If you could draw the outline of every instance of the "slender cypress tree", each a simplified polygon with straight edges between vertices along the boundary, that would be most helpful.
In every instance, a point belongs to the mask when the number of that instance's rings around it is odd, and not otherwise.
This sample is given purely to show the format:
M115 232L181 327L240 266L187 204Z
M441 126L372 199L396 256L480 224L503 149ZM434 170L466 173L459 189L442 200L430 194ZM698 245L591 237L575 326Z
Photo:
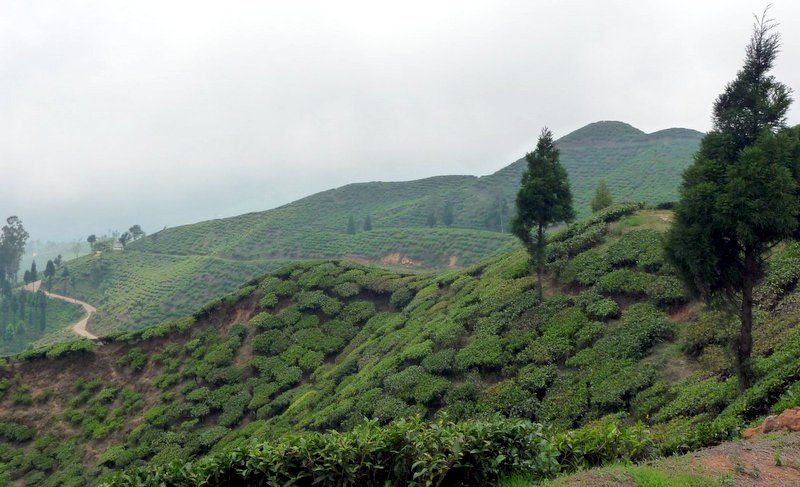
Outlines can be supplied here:
M601 179L598 184L595 193L590 202L590 205L592 212L596 212L609 206L613 203L613 199L604 179Z
M785 129L786 114L791 102L790 90L769 74L779 50L780 40L773 23L762 15L756 22L746 53L744 66L715 102L713 109L713 129L704 138L693 163L684 174L674 221L666 239L666 253L689 290L711 302L722 303L723 308L739 315L740 326L735 344L740 390L746 390L753 382L752 364L753 289L763 274L765 256L774 245L798 233L800 213L798 174L800 170L800 129Z
M574 217L570 188L567 173L559 161L559 151L555 145L552 132L544 127L538 141L536 149L526 155L527 168L523 174L519 191L516 200L517 213L511 223L512 233L522 241L536 267L538 279L537 285L539 300L543 299L542 281L544 272L545 256L545 231L548 226L558 223L572 221Z

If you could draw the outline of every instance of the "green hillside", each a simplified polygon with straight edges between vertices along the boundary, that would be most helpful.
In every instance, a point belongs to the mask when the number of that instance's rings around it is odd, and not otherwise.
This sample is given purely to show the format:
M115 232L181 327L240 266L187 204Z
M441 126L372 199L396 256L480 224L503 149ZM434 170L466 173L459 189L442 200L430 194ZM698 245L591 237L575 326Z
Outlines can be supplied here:
M318 231L345 235L349 216L353 216L358 228L366 215L370 215L374 229L401 228L425 228L431 211L437 216L437 227L443 227L442 212L446 201L453 205L453 227L481 230L500 231L499 220L496 216L497 201L504 198L511 213L525 163L524 158L491 175L481 177L467 176L443 176L413 181L389 183L379 182L353 184L313 195L273 210L167 229L132 245L130 249L185 255L221 255L236 258L279 258L316 257ZM598 181L605 177L613 194L621 200L655 203L676 200L681 173L691 160L702 134L688 129L668 129L648 135L622 122L597 122L569 134L558 141L562 163L568 172L579 215L588 215L588 201ZM422 249L408 248L412 258L419 260L413 253ZM441 267L441 262L429 262L431 267Z
M619 205L564 229L550 241L546 299L538 303L525 253L518 249L465 269L428 275L401 273L340 260L291 263L184 318L155 327L102 338L103 345L82 341L24 354L4 366L0 402L0 476L29 485L84 485L112 470L148 465L143 478L185 479L214 474L230 480L254 465L262 472L296 460L304 445L327 445L330 464L318 464L318 472L355 461L358 445L380 452L404 438L434 438L431 427L402 422L385 430L359 427L366 417L380 425L411 416L447 421L478 420L460 425L442 424L431 445L447 442L451 430L475 437L502 438L517 452L487 450L494 473L523 465L533 477L605 461L682 452L735 437L741 427L771 411L798 405L800 338L797 280L800 275L800 247L795 243L776 250L769 274L757 292L760 305L754 351L757 382L741 395L725 345L729 339L724 319L688 300L660 253L660 239L672 215L665 211L638 211L637 205ZM328 436L307 440L291 436L264 446L250 446L292 432L355 429L351 436ZM518 447L522 437L539 441L549 467L525 456ZM216 460L178 469L152 470L170 461L184 462L206 454L224 455ZM427 468L431 461L408 457L403 468ZM544 423L546 431L530 425L530 420ZM501 418L518 418L524 423L509 423ZM225 453L242 446L245 452Z
M524 158L489 176L442 176L413 181L359 183L325 191L272 210L166 229L130 244L126 251L84 257L68 264L77 279L74 295L98 307L98 314L89 327L97 333L128 329L136 329L187 313L213 297L233 290L238 283L294 259L341 258L412 271L463 268L516 247L516 239L498 230L509 222L524 165ZM590 195L600 177L605 178L615 198L656 203L675 199L680 173L689 163L702 134L686 129L668 129L648 135L622 122L595 122L560 139L561 160L568 171L579 214L587 214ZM444 205L452 204L453 222L450 227L443 225ZM347 234L347 221L352 216L358 231L353 235ZM374 229L362 231L363 219L369 214ZM428 227L428 218L432 213L437 221L433 228ZM506 201L507 213L501 212L499 201Z
M0 354L9 355L20 352L31 346L42 346L73 338L73 334L68 326L84 317L84 312L81 306L45 296L43 293L34 293L15 289L10 296L0 296Z

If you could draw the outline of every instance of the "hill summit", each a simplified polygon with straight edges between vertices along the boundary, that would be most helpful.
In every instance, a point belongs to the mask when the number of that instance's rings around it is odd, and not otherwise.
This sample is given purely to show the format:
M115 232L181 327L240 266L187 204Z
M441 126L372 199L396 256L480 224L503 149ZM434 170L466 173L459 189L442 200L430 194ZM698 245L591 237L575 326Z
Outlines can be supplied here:
M324 191L271 210L166 229L131 244L125 251L85 257L69 264L76 280L69 292L99 308L92 328L99 333L138 328L184 314L208 300L235 288L236 284L296 259L343 258L412 271L463 268L515 248L517 242L507 231L525 162L523 158L488 176L441 176L411 181L358 183ZM703 134L687 129L669 129L649 135L625 123L604 121L590 124L557 140L561 153L561 160L568 173L578 215L587 216L589 199L599 179L605 179L615 199L656 203L675 200L682 170L689 164ZM352 234L347 230L352 219Z

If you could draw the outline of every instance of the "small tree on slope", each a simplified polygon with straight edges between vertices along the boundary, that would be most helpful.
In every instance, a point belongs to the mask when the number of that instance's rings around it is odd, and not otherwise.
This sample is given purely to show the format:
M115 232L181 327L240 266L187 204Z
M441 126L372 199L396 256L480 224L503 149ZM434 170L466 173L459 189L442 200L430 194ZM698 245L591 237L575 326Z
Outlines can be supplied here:
M613 199L604 179L601 179L598 184L595 193L590 202L590 205L592 212L596 212L609 206L613 203Z
M567 173L559 161L559 151L556 147L551 130L544 128L538 140L536 150L526 155L527 168L522 176L520 188L516 198L517 213L511 223L512 233L522 241L536 267L538 279L537 286L539 300L543 299L542 279L544 274L545 252L545 230L547 226L562 222L568 222L574 219L572 200Z
M779 49L779 35L773 31L774 24L763 16L756 23L746 54L744 66L715 102L713 109L713 129L703 139L693 164L686 170L675 211L675 221L667 235L666 253L687 286L695 295L721 302L725 308L739 315L740 327L735 345L740 390L746 390L753 382L751 359L753 315L753 288L763 273L765 257L771 247L797 233L800 204L798 197L798 170L800 166L800 131L785 129L786 112L791 102L790 90L769 74Z

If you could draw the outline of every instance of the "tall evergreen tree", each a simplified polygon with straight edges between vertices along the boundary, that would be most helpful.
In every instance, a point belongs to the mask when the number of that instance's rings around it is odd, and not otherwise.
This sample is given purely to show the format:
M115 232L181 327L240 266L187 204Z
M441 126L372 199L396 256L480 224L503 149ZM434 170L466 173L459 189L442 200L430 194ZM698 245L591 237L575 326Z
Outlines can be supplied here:
M351 214L348 220L347 229L347 233L351 235L355 234L356 232L355 223L353 218Z
M785 129L786 114L791 102L790 90L769 74L779 51L780 40L773 23L762 15L756 22L746 53L744 66L715 102L713 108L713 129L702 140L694 161L684 174L679 200L675 209L675 219L666 239L666 253L687 286L694 294L723 305L724 309L738 314L740 325L735 344L740 389L745 391L753 382L752 360L753 290L764 270L764 260L770 247L796 234L800 228L800 207L798 177L800 170L800 129Z
M35 261L32 261L30 272L31 278L31 282L34 282L38 280L38 273L36 263Z
M590 205L592 212L596 212L609 206L613 203L613 199L604 179L601 179L598 184L594 195L590 201Z
M37 295L37 303L39 310L39 323L40 331L43 332L46 330L47 323L46 319L46 315L47 299L44 293L40 289Z
M61 279L63 287L63 294L66 294L67 290L67 284L69 281L71 276L70 275L69 269L65 265L62 272L61 273Z
M448 227L452 225L454 221L454 210L452 201L447 201L444 205L442 211L442 216L441 214L442 222Z
M370 215L367 215L364 220L363 227L364 231L368 231L372 230L372 224Z
M545 231L548 226L562 222L568 222L574 219L572 200L567 173L559 161L559 151L555 145L550 129L544 128L538 140L536 150L526 155L527 168L522 176L520 188L516 198L517 213L511 223L512 233L522 241L536 267L538 279L537 285L539 300L543 299L542 279L544 274L545 254Z
M44 277L48 280L48 291L52 291L52 281L55 274L55 266L52 260L48 260L46 266L44 273Z
M6 225L0 229L0 280L9 280L12 284L16 282L20 263L29 234L22 225L22 221L17 216L9 216L6 221Z
M435 211L431 210L428 215L426 221L428 227L434 227L436 223L436 218Z

